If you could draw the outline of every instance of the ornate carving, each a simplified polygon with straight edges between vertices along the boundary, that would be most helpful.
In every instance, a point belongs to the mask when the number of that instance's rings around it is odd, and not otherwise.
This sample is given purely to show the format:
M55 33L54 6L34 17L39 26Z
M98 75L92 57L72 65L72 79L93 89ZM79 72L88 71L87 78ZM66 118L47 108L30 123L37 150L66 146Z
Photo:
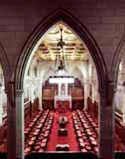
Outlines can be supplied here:
M19 89L14 92L16 92L16 96L19 96L23 94L24 90L23 89Z

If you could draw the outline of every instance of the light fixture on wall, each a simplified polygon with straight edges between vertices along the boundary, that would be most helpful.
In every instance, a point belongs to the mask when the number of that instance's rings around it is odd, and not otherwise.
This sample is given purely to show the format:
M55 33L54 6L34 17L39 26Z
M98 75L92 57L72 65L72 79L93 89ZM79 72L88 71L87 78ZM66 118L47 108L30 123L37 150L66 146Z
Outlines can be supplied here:
M61 26L60 30L61 34L60 32L60 39L57 45L57 47L60 51L60 53L56 55L55 68L55 76L50 76L49 79L49 83L74 83L74 79L73 76L71 76L70 77L69 72L67 68L67 61L66 56L64 51L64 47L65 43L63 40L63 29Z

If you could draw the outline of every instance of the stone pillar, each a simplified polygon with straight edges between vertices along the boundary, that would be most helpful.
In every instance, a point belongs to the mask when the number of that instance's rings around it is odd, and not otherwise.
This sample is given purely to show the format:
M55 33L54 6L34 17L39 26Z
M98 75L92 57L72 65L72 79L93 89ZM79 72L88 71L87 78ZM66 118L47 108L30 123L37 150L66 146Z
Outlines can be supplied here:
M114 87L112 82L108 81L104 83L102 84L104 84L103 88L100 89L100 99L99 116L99 157L102 159L113 159L113 153L114 143L113 139L114 123L114 116L113 103L113 87Z
M0 126L2 124L2 120L3 110L3 95L2 86L0 86Z
M125 128L125 86L123 86L122 97L122 102L123 100L122 105L123 117L123 124Z
M93 79L92 84L92 103L94 103L95 99L95 81Z
M16 100L15 98L16 102L16 159L24 159L24 101L23 90L19 89L20 90L16 90Z
M58 96L61 96L61 87L62 83L58 83Z
M65 95L68 96L68 83L65 83Z
M39 96L38 94L39 98L39 108L42 112L42 80L39 84L40 88L39 86Z
M33 81L31 79L30 84L30 101L33 103L34 102L33 97L33 82L32 84Z
M86 80L84 83L84 110L88 109L87 108L87 101L89 94L89 80Z
M7 136L7 140L8 148L7 146L8 152L8 159L16 159L16 110L15 99L14 86L14 82L8 82L7 89L6 87L7 101L7 117L8 123Z

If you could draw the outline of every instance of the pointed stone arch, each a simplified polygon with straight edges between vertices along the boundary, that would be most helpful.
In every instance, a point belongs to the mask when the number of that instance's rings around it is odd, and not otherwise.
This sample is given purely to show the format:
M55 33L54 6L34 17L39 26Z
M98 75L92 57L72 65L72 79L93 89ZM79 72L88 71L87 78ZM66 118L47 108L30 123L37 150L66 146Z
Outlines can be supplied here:
M121 137L119 135L121 133L119 130L119 134L118 134L117 133L118 128L117 126L117 122L118 118L116 114L117 113L118 113L117 107L120 107L118 102L118 105L116 101L118 96L119 95L121 99L118 101L122 100L122 107L124 106L124 99L121 98L125 98L123 96L124 88L121 88L121 95L118 90L120 85L119 84L119 78L118 80L119 72L119 66L122 60L125 56L125 31L121 38L115 52L111 67L111 77L114 84L114 96L113 96L114 98L112 104L113 109L114 121L114 142L116 145L121 142L121 143L124 141L118 141L116 136L118 135L119 137L120 139ZM119 121L124 125L124 109L122 108L123 114L121 119L123 120L123 121ZM117 150L116 146L115 148L114 146L114 150L116 153L116 157L117 155L117 151L120 152L120 151L122 152L123 151L121 147L121 150ZM121 124L120 127L121 131L123 131L122 133L124 133L124 127L123 125L123 128ZM122 84L123 86L123 83Z
M5 89L7 86L7 82L12 79L10 78L11 76L11 74L9 73L11 73L9 61L7 55L3 46L1 42L0 43L0 63L2 67L3 71L4 78L5 82Z
M0 108L1 106L3 107L2 103L3 99L6 105L6 107L7 113L6 111L7 116L7 120L9 116L8 109L10 108L8 104L9 99L8 90L8 82L11 81L11 73L9 61L5 50L3 45L0 40L0 66L2 69L3 79L4 79L4 90L1 89L3 89L2 87L3 87L1 84L1 81L0 83L1 87L0 85L0 94L1 98L0 96L1 102L0 100L1 104L0 102ZM2 124L6 121L3 121L3 114L1 113L0 112L1 118L0 120L4 122L0 123ZM4 132L9 130L9 126L8 125L6 130L4 129L3 128L3 133L6 133ZM5 96L7 97L5 100L4 96ZM4 91L4 95L3 97L3 92ZM5 137L8 138L8 135ZM7 143L8 142L4 143L7 144ZM1 112L1 108L0 110ZM2 138L2 135L1 136ZM8 152L8 149L7 150Z
M21 54L18 60L15 72L15 76L16 88L18 89L22 89L23 87L23 82L25 70L27 65L27 61L28 61L32 51L34 47L38 41L49 28L59 21L63 21L65 23L76 32L76 33L86 45L88 48L90 52L96 67L99 81L99 86L100 88L103 87L103 81L105 81L107 77L107 72L105 63L101 51L98 46L96 42L86 27L75 18L72 14L67 11L63 9L56 9L44 18L38 25L31 34L31 35L27 40L21 52Z
M19 143L20 144L16 143L21 146L17 146L17 159L19 156L23 156L24 147L23 143L24 137L22 134L24 124L21 129L19 126L23 123L23 114L24 115L22 112L24 111L22 107L23 95L22 97L23 90L23 86L25 73L27 66L29 60L32 52L37 43L47 30L53 26L53 25L59 21L63 21L68 26L80 37L81 41L83 41L87 47L91 55L95 65L97 72L99 85L99 89L102 95L100 104L101 108L100 113L101 111L101 122L99 123L103 123L101 127L102 128L104 129L99 132L103 131L104 133L105 123L107 122L102 122L104 118L103 117L105 113L106 115L106 110L103 114L103 109L107 103L106 94L107 96L107 71L105 62L103 56L99 47L89 31L88 30L81 22L69 12L63 9L56 9L44 18L33 31L30 36L25 43L25 44L20 53L20 55L17 62L16 67L14 74L15 94L15 102L18 107L16 110L18 118L19 119L22 119L22 121L18 120L18 123L16 125L17 130L15 130L20 132L16 134L16 139L20 139ZM104 159L108 155L110 151L113 151L109 148L109 152L106 152L105 148L107 145L107 143L105 144L106 146L103 146L103 141L106 139L102 139L103 133L100 133L100 140L102 140L101 144L101 151L100 151L103 156Z
M118 46L115 52L112 64L111 69L111 77L113 82L114 80L114 85L116 88L117 84L117 80L119 68L119 64L120 64L122 58L125 51L125 33L124 33L120 41L119 42Z

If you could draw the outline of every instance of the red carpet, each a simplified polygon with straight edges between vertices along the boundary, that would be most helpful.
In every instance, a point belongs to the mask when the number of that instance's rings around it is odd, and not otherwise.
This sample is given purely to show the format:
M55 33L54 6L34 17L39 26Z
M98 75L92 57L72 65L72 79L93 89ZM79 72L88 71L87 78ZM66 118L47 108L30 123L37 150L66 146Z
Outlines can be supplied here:
M48 143L47 147L47 151L56 151L55 148L56 144L69 144L70 146L70 151L79 151L79 147L77 142L76 137L74 130L72 119L72 115L71 112L66 112L65 115L68 119L68 123L66 127L68 130L68 135L66 136L58 136L58 132L59 126L57 122L61 114L58 112L57 111L54 115L54 119L53 124L51 131L51 132Z

